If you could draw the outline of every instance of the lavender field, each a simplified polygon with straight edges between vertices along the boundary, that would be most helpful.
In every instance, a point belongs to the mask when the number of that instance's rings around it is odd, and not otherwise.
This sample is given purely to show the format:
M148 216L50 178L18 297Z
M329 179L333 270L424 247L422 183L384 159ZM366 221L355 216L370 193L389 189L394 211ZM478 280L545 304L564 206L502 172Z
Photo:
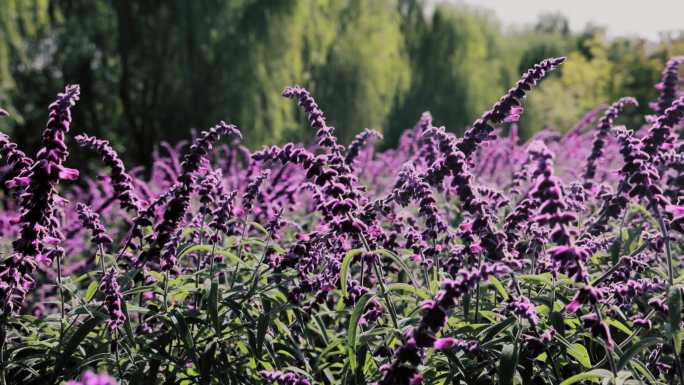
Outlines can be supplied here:
M518 121L525 112L525 96L567 60L559 56L535 64L460 136L434 124L429 111L417 117L415 127L405 130L396 148L377 150L383 135L371 129L360 131L346 147L337 138L333 126L308 90L294 85L282 91L309 124L310 145L292 143L252 150L240 142L247 127L221 121L175 145L159 143L147 169L125 164L108 141L84 134L71 120L81 98L79 85L68 85L48 108L38 152L25 154L7 134L0 136L2 190L0 292L0 384L138 385L143 384L398 384L684 384L682 306L684 237L684 101L678 69L684 57L672 57L663 70L657 98L638 126L617 125L620 115L638 106L630 95L591 110L566 133L544 129L525 141L518 136ZM88 152L102 161L96 173L68 167L70 154Z

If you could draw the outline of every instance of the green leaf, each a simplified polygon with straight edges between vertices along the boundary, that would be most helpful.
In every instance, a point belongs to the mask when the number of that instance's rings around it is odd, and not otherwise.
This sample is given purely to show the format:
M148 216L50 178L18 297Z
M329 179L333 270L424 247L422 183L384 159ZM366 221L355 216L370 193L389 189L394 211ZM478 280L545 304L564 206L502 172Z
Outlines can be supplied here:
M139 286L122 292L122 296L125 297L136 294L149 291L154 291L163 292L163 290L157 285L146 285L144 286Z
M612 326L628 335L630 335L634 332L632 330L621 322L615 319L608 319L606 322L611 326Z
M356 355L357 330L358 322L364 311L367 304L375 295L369 291L363 295L358 301L350 317L347 333L347 350L349 363L352 373L356 373L357 366Z
M86 291L86 293L84 297L84 302L90 302L94 296L97 291L97 289L99 285L97 281L92 281L89 285Z
M430 298L429 294L424 289L405 283L391 283L387 284L387 288L388 292L401 291L409 292L417 295L420 299L424 300Z
M88 335L91 332L104 320L100 318L88 318L80 326L70 337L64 346L60 355L57 359L55 366L55 372L60 374L67 360L71 358L78 347Z
M176 310L172 310L171 315L175 320L174 325L180 336L185 346L187 352L194 361L197 356L194 342L193 337L191 333L187 323L183 315Z
M680 354L682 349L682 332L680 327L681 319L681 312L682 304L681 289L676 286L671 286L668 290L668 297L669 319L675 350L677 354Z
M632 358L634 356L644 349L659 342L659 339L655 337L646 337L648 338L643 338L626 350L620 359L617 367L620 371L624 366L628 364Z
M343 259L340 270L340 276L342 292L343 297L347 297L348 293L347 292L347 288L348 272L352 259L357 255L364 251L361 249L352 249L346 253Z
M263 233L264 235L268 235L268 232L266 228L260 224L256 222L252 221L247 221L246 223L251 226Z
M563 381L560 385L568 385L577 383L581 381L585 381L600 382L605 379L611 379L614 377L610 371L603 369L595 369L590 371L578 374L570 377Z
M242 261L235 256L230 250L209 245L192 245L182 250L177 257L179 263L182 258L191 253L196 252L212 252L213 249L214 255L220 255L225 257L229 259L232 263L236 264L240 264Z
M551 285L553 284L552 275L549 273L542 273L540 274L526 274L516 275L516 278L522 281Z
M641 375L647 379L649 383L653 384L657 384L657 381L654 375L648 370L644 364L639 361L635 359L633 359L632 361L631 359L631 364Z
M493 275L491 275L489 280L495 287L499 292L505 301L509 299L509 295L507 291L501 282Z
M578 343L575 343L570 346L566 348L567 353L577 360L581 364L586 368L591 368L592 366L589 355L587 349L583 345Z
M515 376L518 357L517 344L505 344L502 348L500 361L499 366L499 385L512 385L514 377Z
M128 308L127 301L123 300L122 303L122 310L126 316L123 327L124 331L126 334L131 344L133 345L135 344L135 340L130 319L130 314Z
M269 323L271 317L270 312L270 302L266 301L262 301L263 307L263 314L260 315L257 322L256 347L256 351L257 359L260 357L262 348Z
M422 287L416 281L411 269L409 267L398 255L388 250L384 249L378 249L374 251L383 256L387 257L391 259L407 274L413 285L417 287Z
M515 317L510 317L496 324L487 327L478 333L477 336L478 339L483 342L491 341L496 335L500 333L513 324L516 319Z

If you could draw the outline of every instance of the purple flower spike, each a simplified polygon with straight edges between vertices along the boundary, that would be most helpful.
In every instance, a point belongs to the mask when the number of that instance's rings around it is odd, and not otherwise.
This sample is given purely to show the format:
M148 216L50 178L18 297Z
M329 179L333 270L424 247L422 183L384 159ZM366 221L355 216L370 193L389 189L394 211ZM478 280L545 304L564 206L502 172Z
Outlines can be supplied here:
M23 152L19 150L17 145L11 141L7 135L0 133L0 159L6 164L11 167L11 171L5 176L9 179L17 177L20 175L26 175L28 171L26 170L33 165L33 160L30 158ZM27 180L28 178L24 176L21 180ZM18 184L16 182L7 187Z
M286 372L265 370L260 372L260 373L264 379L272 383L275 383L279 385L311 385L311 382L307 379L303 377L298 376L293 372Z
M588 181L594 178L596 170L596 161L602 156L606 138L613 126L613 122L626 106L630 104L638 107L638 103L634 97L625 97L620 99L604 112L604 114L598 123L596 128L597 130L592 147L592 150L587 162L584 179Z
M673 129L684 117L684 95L673 102L671 106L666 109L655 121L652 125L647 135L643 139L644 147L644 151L652 157L656 155L662 150L669 150L674 147L675 137Z
M672 104L679 94L680 81L679 74L679 68L682 63L684 63L684 56L678 56L672 58L667 62L662 74L662 81L655 87L661 91L656 106L655 111L657 115L662 115Z
M71 109L79 98L80 90L77 85L66 86L65 92L58 94L57 100L49 106L49 119L41 139L41 148L37 153L33 164L12 180L8 182L8 186L26 186L21 197L21 214L18 222L21 228L19 236L13 243L14 254L0 265L0 296L6 313L11 313L18 309L34 282L32 276L38 261L45 264L51 263L52 259L64 252L51 241L63 238L58 227L60 222L55 218L56 202L64 200L57 195L56 188L60 180L73 178L78 175L78 171L65 168L62 164L68 157L67 147L64 141L71 125ZM50 240L52 245L45 244L46 238Z
M178 176L177 184L172 193L171 198L164 211L162 222L157 225L150 239L151 245L149 249L141 253L138 259L139 263L144 263L150 261L156 261L161 263L160 257L163 249L167 246L171 247L176 244L177 239L174 239L181 225L183 218L189 208L191 195L195 188L195 174L201 166L201 162L221 136L230 135L239 138L243 137L236 126L227 124L223 121L207 131L203 131L199 138L193 143L181 164L182 173ZM164 263L165 270L171 269L174 265L170 263ZM164 262L170 262L171 258L166 258Z
M126 319L126 316L122 308L122 297L117 279L118 279L118 274L115 267L111 267L105 274L102 279L102 283L101 288L105 296L104 305L110 317L110 318L107 322L108 327L112 331L123 325Z
M345 164L352 165L354 161L358 156L362 149L368 142L374 138L380 139L384 138L380 132L366 128L360 133L356 135L347 148L345 160Z
M537 326L539 322L539 317L535 307L526 296L520 296L520 297L513 299L504 306L504 311L510 311L528 320L533 326Z
M564 57L546 59L535 65L526 72L513 88L512 88L494 105L492 109L484 113L465 133L463 138L458 147L468 159L482 141L489 140L494 129L493 124L497 124L503 122L506 118L510 121L516 121L522 111L521 107L522 101L528 91L532 89L547 73L555 69L565 61Z
M86 148L99 154L102 158L106 166L110 168L114 191L123 208L134 211L136 214L142 210L142 203L134 191L132 183L132 179L127 173L124 165L118 154L111 146L108 141L82 134L74 137L80 146Z
M112 242L112 238L107 233L104 227L100 221L100 216L96 213L88 206L79 202L77 205L77 211L80 219L84 227L88 229L92 232L92 243L102 246L109 246Z

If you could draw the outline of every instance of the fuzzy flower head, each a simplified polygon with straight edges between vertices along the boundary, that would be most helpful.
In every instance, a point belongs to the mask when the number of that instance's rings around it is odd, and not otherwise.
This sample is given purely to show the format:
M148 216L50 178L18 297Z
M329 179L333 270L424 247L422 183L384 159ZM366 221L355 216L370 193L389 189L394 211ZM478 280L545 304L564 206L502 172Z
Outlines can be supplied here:
M101 288L105 296L104 305L111 318L107 322L108 328L112 331L123 325L126 319L126 316L122 308L122 296L120 291L120 287L117 281L118 277L118 273L114 267L111 267L105 274L102 279Z
M488 111L483 114L465 133L463 139L459 144L459 148L467 158L476 150L479 144L483 141L491 139L491 134L494 130L493 125L504 121L513 122L518 120L522 111L522 101L528 91L532 89L549 72L555 69L565 61L564 57L545 59L528 70L516 84Z
M50 105L48 122L41 139L41 147L37 153L34 162L17 176L5 184L10 188L19 187L23 189L20 202L21 212L18 222L20 226L20 234L12 244L15 253L9 258L5 259L0 267L0 297L3 301L5 313L9 313L18 309L34 282L32 276L38 263L49 265L54 258L63 254L63 250L58 246L63 235L59 232L59 221L55 215L58 210L57 203L64 200L57 195L56 187L61 180L75 180L79 171L62 166L68 155L65 138L70 129L71 119L71 109L79 98L80 88L76 85L66 87L65 92L58 94L57 100Z
M97 245L102 246L109 246L112 242L112 238L107 233L104 227L100 221L100 216L96 213L88 206L82 203L77 203L77 211L83 226L92 232L92 242Z
M526 296L520 296L520 297L513 299L506 303L504 307L504 311L509 311L523 318L528 320L533 326L537 326L539 322L539 317L535 307Z
M260 375L267 381L274 384L281 385L311 385L310 381L304 377L298 375L293 372L287 372L267 370L260 371Z
M105 373L97 374L91 371L87 371L82 377L81 381L75 380L66 381L65 385L118 385L118 382L112 377Z

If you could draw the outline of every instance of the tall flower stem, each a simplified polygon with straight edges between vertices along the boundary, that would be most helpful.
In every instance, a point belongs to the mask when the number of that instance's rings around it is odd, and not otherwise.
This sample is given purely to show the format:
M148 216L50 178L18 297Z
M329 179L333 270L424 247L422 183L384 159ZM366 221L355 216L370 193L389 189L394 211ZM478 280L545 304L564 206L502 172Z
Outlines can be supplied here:
M7 385L5 374L6 365L5 358L5 349L7 334L7 315L5 312L0 319L0 385Z
M475 315L474 322L478 323L479 313L480 291L480 280L478 280L475 288L476 292ZM482 255L480 252L478 259L478 272L481 268L482 260Z
M666 252L666 256L668 272L668 287L673 285L674 281L674 272L672 262L672 253L668 231L665 223L659 209L655 203L652 204L652 208L659 225L663 238L665 244Z
M270 235L265 245L264 250L255 268L250 280L251 284L249 291L247 293L247 298L251 297L252 294L256 288L259 278L259 269L263 263L265 259L267 251L271 243L272 239Z
M168 312L168 290L169 272L167 269L164 274L164 293L163 298L164 308L165 312Z
M242 229L240 237L238 241L238 251L237 260L235 268L233 272L231 284L231 289L233 288L237 279L237 274L238 272L243 250L243 243L246 233L248 226L247 222L244 219L242 222Z
M64 295L62 283L62 274L61 253L57 253L56 261L57 267L57 281L60 299L60 336L59 341L60 339L60 345L64 336L64 320L65 316Z

